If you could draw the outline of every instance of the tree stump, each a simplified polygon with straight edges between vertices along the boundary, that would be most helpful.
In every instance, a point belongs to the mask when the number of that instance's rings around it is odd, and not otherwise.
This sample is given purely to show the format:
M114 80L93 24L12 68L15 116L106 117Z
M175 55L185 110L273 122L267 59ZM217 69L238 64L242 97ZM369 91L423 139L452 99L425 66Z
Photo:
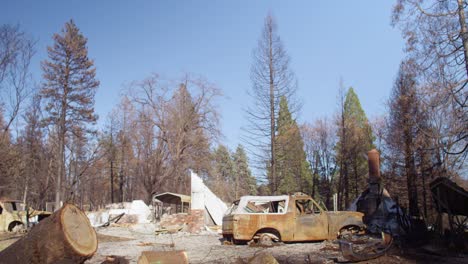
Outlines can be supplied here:
M92 227L86 215L77 206L70 204L65 204L63 207L31 229L28 234L4 250L0 252L0 263L59 263L63 264L82 263L91 257L96 252L98 244L96 233Z

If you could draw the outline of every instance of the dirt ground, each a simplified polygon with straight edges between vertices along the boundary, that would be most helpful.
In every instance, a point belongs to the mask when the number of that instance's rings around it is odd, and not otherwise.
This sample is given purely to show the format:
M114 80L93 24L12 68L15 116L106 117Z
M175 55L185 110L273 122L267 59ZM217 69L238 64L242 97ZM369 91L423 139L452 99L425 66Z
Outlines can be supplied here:
M281 263L328 263L343 262L338 245L330 241L299 243L282 243L268 248L245 245L227 245L223 244L221 236L215 232L207 232L197 235L182 232L171 234L165 234L155 235L153 225L135 225L137 226L101 228L97 230L99 242L98 250L91 260L85 263L96 264L103 262L108 255L125 256L132 264L136 262L142 251L159 251L182 250L186 251L190 263L244 263L257 254L264 252L270 253ZM415 252L408 251L404 252L395 247L388 255L362 263L468 263L468 258L460 256L450 258L425 254L419 251Z
M154 225L148 225L120 226L113 226L97 229L99 244L96 254L85 263L90 264L100 264L109 256L123 256L131 263L136 263L142 251L161 251L182 250L186 251L190 263L244 263L257 254L264 252L270 253L281 263L331 263L344 261L337 245L331 241L300 243L283 243L267 248L244 245L224 245L220 235L212 231L206 231L201 234L196 235L182 232L156 235ZM402 250L395 247L385 256L362 263L468 263L468 255L446 257L424 253L420 250ZM0 251L18 239L20 235L8 234L0 234Z

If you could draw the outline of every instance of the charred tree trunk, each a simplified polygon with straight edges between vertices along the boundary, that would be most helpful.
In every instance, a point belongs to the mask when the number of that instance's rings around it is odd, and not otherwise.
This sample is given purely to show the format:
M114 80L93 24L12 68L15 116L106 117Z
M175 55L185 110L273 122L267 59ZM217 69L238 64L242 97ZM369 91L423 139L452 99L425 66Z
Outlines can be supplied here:
M0 252L0 263L62 263L64 264L81 263L90 258L96 252L98 243L96 234L87 217L79 208L71 204L67 204L46 219L42 221L36 226L25 236L4 250Z
M344 167L344 205L343 209L346 209L349 205L349 194L350 190L349 185L349 177L348 168L348 164L345 160Z
M276 145L275 147L276 141L276 125L275 108L274 79L273 74L275 70L273 66L273 62L272 39L272 30L273 29L269 28L270 32L269 37L269 70L270 76L269 74L270 96L270 130L271 136L270 140L271 148L271 176L273 184L272 185L272 194L277 194L278 184L277 185L276 164Z
M414 156L411 150L412 143L409 135L407 135L405 150L405 170L407 181L408 200L409 210L410 216L419 216L418 199L417 189L416 182L416 173Z
M355 158L353 162L354 176L354 182L355 180L354 187L354 198L357 198L359 196L358 185L360 183L358 179L357 159Z
M337 198L338 202L337 209L341 210L342 206L342 200L343 194L342 190L343 184L343 170L341 168L343 168L343 165L341 161L340 163L340 173L338 183Z
M111 203L114 203L114 173L113 169L114 165L113 162L114 164L113 160L111 160L110 165L110 185L111 199Z

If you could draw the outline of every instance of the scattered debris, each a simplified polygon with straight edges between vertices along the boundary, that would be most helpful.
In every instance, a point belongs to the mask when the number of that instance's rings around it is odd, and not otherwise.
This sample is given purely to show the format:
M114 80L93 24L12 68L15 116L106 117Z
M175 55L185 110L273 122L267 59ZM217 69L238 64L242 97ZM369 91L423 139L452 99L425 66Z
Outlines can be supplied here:
M42 221L37 225L25 236L0 252L0 263L82 263L93 256L97 249L98 243L96 234L85 214L77 207L71 204L65 204L61 209Z
M176 247L174 243L162 243L146 242L141 242L136 245L138 246L154 246L156 245L161 246L159 245L164 246L168 246L172 248Z
M112 223L117 223L125 214L126 213L121 213L121 214L111 218L109 218L109 220L105 223L98 227L106 227L110 225Z
M128 202L115 204L110 204L106 206L106 209L95 212L87 212L87 215L93 227L98 227L107 226L113 222L121 224L143 224L150 223L152 218L152 214L150 208L141 200L135 200L129 204Z
M204 212L203 210L191 210L189 214L184 213L168 215L166 214L161 217L161 221L159 223L160 229L163 230L183 231L191 233L199 233L205 229Z
M364 213L363 221L367 225L367 229L370 233L377 234L384 232L396 237L402 236L406 232L402 226L410 226L410 219L405 215L403 211L391 197L388 191L383 186L380 174L379 152L374 149L368 152L369 174L369 187L352 203L350 210L355 210Z
M375 238L371 236L361 236L360 240L348 241L342 239L338 241L344 258L347 260L355 262L363 261L372 259L377 258L385 254L392 245L393 240L391 236L382 232L382 238Z
M380 174L380 161L379 152L374 149L368 152L369 180L369 186L351 205L350 210L355 210L364 213L363 220L367 227L364 234L356 232L356 230L351 230L346 236L342 236L338 242L344 258L350 261L361 261L373 259L382 256L391 248L393 241L393 236L398 237L404 234L405 230L401 227L404 221L409 226L409 220L395 201L391 198L389 193L383 186ZM375 235L381 235L381 238L375 238Z
M117 256L111 255L112 256L107 256L105 260L100 264L129 264L130 262L126 258L121 256Z
M185 251L180 250L178 251L143 251L141 255L138 260L138 264L151 264L155 263L162 264L167 264L178 263L182 264L186 263L188 264L188 259L187 255Z
M180 225L169 226L155 230L156 235L168 233L171 234L181 231L185 226L185 224L183 225L178 226Z

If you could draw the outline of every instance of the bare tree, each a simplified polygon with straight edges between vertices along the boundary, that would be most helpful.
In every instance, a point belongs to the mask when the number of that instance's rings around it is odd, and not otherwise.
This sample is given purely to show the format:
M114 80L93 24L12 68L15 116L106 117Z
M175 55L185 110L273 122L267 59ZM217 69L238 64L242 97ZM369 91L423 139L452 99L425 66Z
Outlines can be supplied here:
M317 119L313 124L304 124L301 128L301 132L304 139L305 149L308 161L312 168L312 172L314 176L314 191L318 194L316 198L320 197L327 207L331 209L331 197L333 193L333 177L337 169L337 165L335 162L335 158L334 147L336 143L336 129L330 121L326 118Z
M297 89L295 77L289 66L289 57L277 32L277 26L275 20L271 15L267 15L257 48L253 51L253 62L251 68L251 74L252 88L249 94L254 100L254 104L246 110L249 125L245 129L246 133L244 139L254 154L256 162L261 169L268 168L267 173L271 193L277 193L279 180L275 169L277 160L276 149L275 147L277 126L276 122L278 117L280 98L284 96L288 101L291 113L295 113L299 107L294 97ZM268 155L268 159L264 158Z
M86 124L94 124L98 117L94 114L94 95L96 90L99 85L99 81L95 79L96 71L93 66L94 62L88 58L88 54L86 45L87 40L81 33L72 20L65 24L62 34L53 34L54 45L48 48L48 52L49 60L43 61L42 64L43 75L45 82L42 88L41 93L46 102L45 110L49 113L45 120L46 124L55 126L57 134L57 154L56 158L58 162L56 180L56 209L60 206L62 187L62 179L66 178L66 174L65 161L66 157L65 149L67 141L71 134L77 135L80 133L93 132L86 127Z
M413 0L398 0L394 8L392 23L401 27L404 36L407 41L407 52L419 68L421 80L421 86L425 84L429 87L426 102L429 109L444 111L448 110L450 117L454 119L449 133L442 136L442 141L452 141L451 144L443 146L443 151L452 155L462 154L465 158L468 147L468 130L465 124L468 122L468 113L467 109L468 93L468 36L466 10L467 2L462 0L419 1Z
M170 82L163 80L155 74L143 81L135 84L132 96L139 116L137 128L141 128L138 133L140 135L137 141L137 159L141 161L148 160L141 168L139 174L146 190L148 199L155 193L163 189L182 192L188 192L187 172L189 168L198 171L207 171L210 166L210 143L219 136L218 119L218 112L212 102L220 93L217 87L202 78L185 77L177 86Z
M30 63L32 58L35 53L35 41L19 28L19 26L1 25L0 28L0 111L2 107L6 112L6 123L3 129L4 135L9 129L11 125L17 117L21 110L23 104L32 91L31 76L29 69Z

